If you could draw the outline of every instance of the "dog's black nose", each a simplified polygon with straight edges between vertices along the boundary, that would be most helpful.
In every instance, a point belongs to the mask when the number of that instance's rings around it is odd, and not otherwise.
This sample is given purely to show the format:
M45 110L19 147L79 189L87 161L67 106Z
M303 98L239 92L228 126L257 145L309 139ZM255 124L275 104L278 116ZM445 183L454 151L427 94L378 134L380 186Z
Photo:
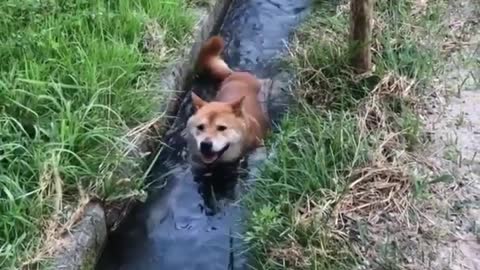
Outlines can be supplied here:
M212 150L213 145L211 141L209 141L205 140L207 141L202 141L200 144L200 151L205 154L209 154L213 151Z

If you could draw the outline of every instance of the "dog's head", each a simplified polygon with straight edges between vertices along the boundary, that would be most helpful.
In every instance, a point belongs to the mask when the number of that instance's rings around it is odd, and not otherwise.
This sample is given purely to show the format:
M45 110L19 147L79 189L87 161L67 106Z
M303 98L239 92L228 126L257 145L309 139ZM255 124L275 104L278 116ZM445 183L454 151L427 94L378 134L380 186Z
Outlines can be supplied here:
M190 151L199 156L204 163L211 164L217 161L222 162L232 162L238 160L241 156L243 152L243 147L246 129L246 126L243 115L242 110L243 97L235 101L229 103L219 102L206 102L192 92L192 99L196 112L189 119L187 123L187 130L190 140Z

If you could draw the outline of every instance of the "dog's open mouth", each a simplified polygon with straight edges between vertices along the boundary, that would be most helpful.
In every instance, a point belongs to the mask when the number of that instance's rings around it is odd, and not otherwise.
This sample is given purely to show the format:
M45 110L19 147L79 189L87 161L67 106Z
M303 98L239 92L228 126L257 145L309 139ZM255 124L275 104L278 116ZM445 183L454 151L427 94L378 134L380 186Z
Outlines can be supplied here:
M216 152L214 151L210 152L212 153L201 153L201 158L204 163L209 164L213 163L214 162L220 158L228 149L229 148L229 144L226 145L226 146L221 149L221 150Z

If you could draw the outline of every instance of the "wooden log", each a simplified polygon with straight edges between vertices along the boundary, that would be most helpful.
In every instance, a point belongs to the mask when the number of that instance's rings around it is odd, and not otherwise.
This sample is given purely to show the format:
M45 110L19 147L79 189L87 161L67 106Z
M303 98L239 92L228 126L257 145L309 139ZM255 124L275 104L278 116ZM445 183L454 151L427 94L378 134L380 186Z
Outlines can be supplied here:
M351 0L350 6L351 14L351 25L350 27L352 55L351 64L355 71L361 74L370 71L372 67L371 52L371 45L372 27L371 23L373 14L373 10L374 0Z

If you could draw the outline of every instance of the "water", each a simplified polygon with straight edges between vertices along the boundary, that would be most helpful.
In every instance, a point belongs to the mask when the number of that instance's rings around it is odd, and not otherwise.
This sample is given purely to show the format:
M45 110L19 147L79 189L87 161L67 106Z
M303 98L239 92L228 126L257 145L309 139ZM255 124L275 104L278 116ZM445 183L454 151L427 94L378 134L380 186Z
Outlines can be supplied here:
M193 168L188 164L185 146L184 131L186 120L192 112L191 101L188 94L180 108L176 119L164 139L168 147L163 149L151 175L152 186L149 198L146 203L137 205L115 232L110 234L107 246L96 269L104 270L123 269L202 270L248 269L247 258L244 246L240 238L244 229L242 222L246 214L238 201L251 183L249 177L263 161L266 154L263 149L259 149L240 164L231 164L211 169ZM286 41L294 28L305 14L310 0L234 0L225 18L219 34L224 37L226 42L225 59L233 69L250 71L261 78L274 78L275 82L265 96L269 113L272 119L278 119L283 113L288 90L285 86L288 82L288 74L281 73L278 63L279 57L285 50ZM211 99L214 95L213 86L205 78L194 80L192 87L202 98Z

